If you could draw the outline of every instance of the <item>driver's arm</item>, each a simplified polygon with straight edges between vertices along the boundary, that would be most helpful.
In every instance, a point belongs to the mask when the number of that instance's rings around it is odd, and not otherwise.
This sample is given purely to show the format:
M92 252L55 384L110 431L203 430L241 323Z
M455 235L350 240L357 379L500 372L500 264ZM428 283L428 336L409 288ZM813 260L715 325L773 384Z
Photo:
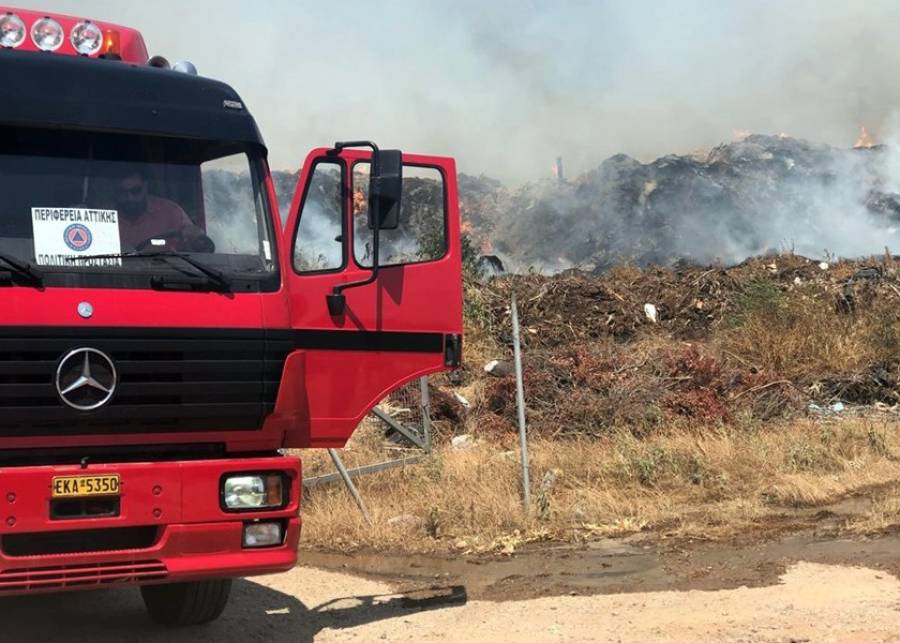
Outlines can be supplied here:
M167 229L180 232L185 245L189 245L192 240L205 236L205 232L193 222L179 205L175 202L166 200L166 209Z

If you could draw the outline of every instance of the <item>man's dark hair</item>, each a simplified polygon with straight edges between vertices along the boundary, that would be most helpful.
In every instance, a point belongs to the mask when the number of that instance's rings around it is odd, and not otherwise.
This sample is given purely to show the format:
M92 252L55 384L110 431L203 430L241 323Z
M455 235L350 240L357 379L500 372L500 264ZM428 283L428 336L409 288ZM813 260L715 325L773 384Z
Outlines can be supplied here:
M144 180L144 182L149 182L148 169L141 164L135 163L120 163L114 164L110 174L113 180L118 181L134 176L138 176Z

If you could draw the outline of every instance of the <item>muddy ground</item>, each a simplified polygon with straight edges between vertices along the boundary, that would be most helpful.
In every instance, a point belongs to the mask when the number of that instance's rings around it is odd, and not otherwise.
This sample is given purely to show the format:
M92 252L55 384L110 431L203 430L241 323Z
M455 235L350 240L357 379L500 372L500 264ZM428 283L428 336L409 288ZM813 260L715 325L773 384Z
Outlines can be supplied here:
M447 595L446 588L464 589L467 599L498 602L526 600L541 597L693 590L711 591L741 587L763 587L775 584L793 563L804 562L831 565L868 567L900 577L900 535L886 535L873 539L822 539L810 532L753 544L732 544L685 542L657 547L614 540L603 540L584 546L536 547L506 558L458 558L405 555L307 553L303 558L305 564L360 576L387 583L403 591L428 595L427 588L436 588L435 597ZM900 616L898 612L898 634L900 630Z
M726 540L715 541L649 532L621 538L598 539L580 546L545 543L526 546L512 555L423 555L369 551L342 553L327 551L301 551L301 561L305 565L354 574L389 583L401 590L417 591L437 581L440 587L463 586L469 598L490 601L522 600L547 596L675 590L717 590L741 586L760 587L774 583L790 564L802 561L826 564L855 565L883 569L900 577L900 526L861 538L846 527L865 514L874 502L881 502L900 491L894 483L874 488L823 506L787 509L755 529Z
M214 641L218 642L388 640L504 641L508 640L609 641L900 641L900 534L885 534L869 539L840 539L812 530L749 543L599 541L583 547L537 548L504 558L456 558L300 552L304 563L287 574L237 581L227 615L210 626L175 632L159 629L146 618L136 589L0 599L2 641Z

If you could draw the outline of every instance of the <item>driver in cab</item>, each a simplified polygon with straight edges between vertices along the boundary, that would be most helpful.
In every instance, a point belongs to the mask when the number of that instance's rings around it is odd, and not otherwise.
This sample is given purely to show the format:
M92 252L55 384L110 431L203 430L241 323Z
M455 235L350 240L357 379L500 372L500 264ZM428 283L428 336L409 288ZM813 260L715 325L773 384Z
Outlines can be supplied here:
M194 224L179 205L168 199L149 194L147 178L138 168L128 170L117 179L114 185L120 237L123 246L140 251L158 249L173 250L191 250L197 241L205 237L204 232Z

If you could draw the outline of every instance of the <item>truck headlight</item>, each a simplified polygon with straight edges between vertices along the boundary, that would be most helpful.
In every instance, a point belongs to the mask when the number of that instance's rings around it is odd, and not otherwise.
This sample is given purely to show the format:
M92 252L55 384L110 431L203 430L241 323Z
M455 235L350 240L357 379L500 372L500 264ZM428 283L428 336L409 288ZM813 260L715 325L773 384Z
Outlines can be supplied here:
M262 510L282 507L285 503L285 493L284 476L279 473L270 473L250 474L242 473L228 475L223 478L222 485L222 498L225 510Z
M249 523L244 525L242 542L243 547L248 548L270 547L282 545L283 540L283 530L281 521L269 521L265 522L257 522Z

